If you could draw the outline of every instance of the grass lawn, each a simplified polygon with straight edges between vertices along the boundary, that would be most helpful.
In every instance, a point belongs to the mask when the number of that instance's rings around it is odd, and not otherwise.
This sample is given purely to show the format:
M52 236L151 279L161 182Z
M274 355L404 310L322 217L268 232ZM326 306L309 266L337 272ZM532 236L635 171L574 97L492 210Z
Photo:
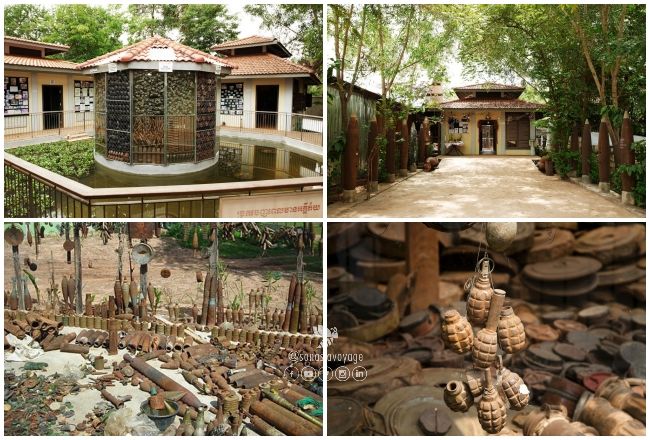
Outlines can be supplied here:
M95 164L93 155L94 147L94 139L69 142L67 141L61 141L28 146L7 150L8 153L34 164L69 178L81 178L87 176L93 171Z

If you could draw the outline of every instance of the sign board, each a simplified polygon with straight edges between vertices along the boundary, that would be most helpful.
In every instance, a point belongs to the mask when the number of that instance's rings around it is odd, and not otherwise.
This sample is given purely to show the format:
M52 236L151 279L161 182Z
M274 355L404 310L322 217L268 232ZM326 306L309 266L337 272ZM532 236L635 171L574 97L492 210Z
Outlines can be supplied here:
M322 190L315 190L311 191L271 194L264 194L248 196L237 196L220 198L219 203L219 217L224 218L271 218L275 217L294 218L319 218L323 217L323 194Z
M174 72L173 71L173 62L169 61L160 61L159 64L159 72L168 73Z
M129 234L132 239L148 239L153 238L155 230L155 223L149 222L129 222Z
M115 63L110 63L107 65L108 69L108 73L113 73L117 72L117 64Z

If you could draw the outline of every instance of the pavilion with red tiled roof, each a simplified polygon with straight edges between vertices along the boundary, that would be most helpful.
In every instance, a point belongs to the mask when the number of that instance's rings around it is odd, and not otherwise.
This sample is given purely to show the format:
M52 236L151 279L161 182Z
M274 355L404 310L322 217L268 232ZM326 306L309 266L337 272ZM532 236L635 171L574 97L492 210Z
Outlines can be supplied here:
M493 155L533 155L536 133L534 123L537 113L544 105L527 101L519 98L526 88L521 86L488 82L453 88L458 98L437 104L442 111L441 134L441 153L451 152L474 155L484 154Z
M267 124L273 126L280 126L275 116L269 116L266 122L266 114L279 114L277 118L282 118L281 114L289 115L304 112L311 104L311 96L308 92L308 85L320 83L317 74L309 67L290 60L291 54L277 38L254 35L213 45L211 49L233 67L230 73L222 82L220 92L221 120L224 125L236 125L255 116L255 121L250 121L257 126Z

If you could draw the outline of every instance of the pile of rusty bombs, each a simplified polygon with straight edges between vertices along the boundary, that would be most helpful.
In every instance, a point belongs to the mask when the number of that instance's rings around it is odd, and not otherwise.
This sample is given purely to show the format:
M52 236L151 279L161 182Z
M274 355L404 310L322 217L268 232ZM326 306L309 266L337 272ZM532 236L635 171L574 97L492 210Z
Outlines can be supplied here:
M452 381L447 384L444 393L444 401L452 411L465 412L477 401L478 419L483 429L490 434L498 434L506 424L506 406L518 411L529 405L530 393L520 376L504 367L497 349L509 354L516 353L524 349L526 341L524 326L510 306L504 307L505 291L498 289L493 289L490 278L490 260L485 258L480 262L481 272L472 283L467 302L467 317L463 317L457 310L451 309L444 313L442 328L443 338L448 348L459 354L471 353L474 368L465 371L466 381ZM472 326L485 326L474 334Z

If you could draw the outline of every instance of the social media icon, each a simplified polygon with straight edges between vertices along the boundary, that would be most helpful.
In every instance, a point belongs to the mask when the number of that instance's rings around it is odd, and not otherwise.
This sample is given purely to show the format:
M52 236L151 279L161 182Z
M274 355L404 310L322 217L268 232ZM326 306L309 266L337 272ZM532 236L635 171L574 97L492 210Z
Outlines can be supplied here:
M316 377L317 372L314 368L310 366L307 366L302 369L302 375L303 379L310 382L314 380Z
M327 380L329 381L334 379L334 371L331 367L327 367Z
M349 379L350 373L349 369L345 366L341 366L336 369L334 374L337 380L341 381L345 381Z
M352 378L356 381L362 381L366 379L367 377L367 370L362 366L358 366L353 369L351 374Z

